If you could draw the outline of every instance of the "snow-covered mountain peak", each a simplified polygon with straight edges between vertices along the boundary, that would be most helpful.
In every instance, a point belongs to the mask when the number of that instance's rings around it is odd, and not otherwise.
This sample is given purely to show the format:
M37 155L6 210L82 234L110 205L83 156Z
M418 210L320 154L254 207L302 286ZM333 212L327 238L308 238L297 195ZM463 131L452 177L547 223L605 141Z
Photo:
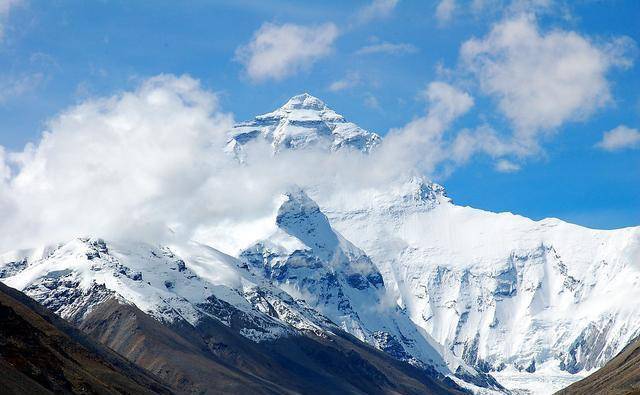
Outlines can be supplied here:
M305 93L291 98L281 107L271 112L257 116L253 120L239 123L235 125L229 134L229 140L226 151L233 153L241 160L244 156L244 145L261 137L271 145L276 153L285 149L300 149L312 147L334 151L345 148L351 149L366 153L381 142L380 136L375 133L369 132L346 120L343 116L326 106L324 102L313 96Z
M400 191L402 197L402 201L407 202L430 203L434 203L440 200L451 201L451 199L447 196L445 188L441 185L430 181L423 177L414 176L410 178L410 180L402 186Z
M281 107L269 113L257 116L255 120L283 120L305 122L313 121L336 122L346 122L345 118L330 108L321 100L307 93L303 93L292 97Z
M319 111L326 110L327 108L324 102L317 98L307 93L303 93L292 97L281 107L281 110L288 111L299 109L314 110Z

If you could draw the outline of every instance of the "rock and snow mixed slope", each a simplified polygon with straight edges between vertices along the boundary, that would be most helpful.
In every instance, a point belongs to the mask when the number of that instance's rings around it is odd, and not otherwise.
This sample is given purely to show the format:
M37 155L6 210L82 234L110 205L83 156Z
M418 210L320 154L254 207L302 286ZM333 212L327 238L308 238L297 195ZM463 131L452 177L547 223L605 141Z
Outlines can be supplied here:
M300 299L361 340L373 345L398 359L420 366L433 366L445 375L450 373L445 360L461 375L480 376L466 367L450 353L441 347L428 335L414 324L400 307L388 300L384 280L376 267L365 253L333 230L327 218L315 203L300 189L287 193L274 221L278 228L264 240L260 240L240 253L240 259L253 272L270 280L288 293ZM477 377L478 384L490 386L494 384L489 377Z
M440 394L461 393L459 387L429 366L418 368L403 364L347 335L325 317L262 279L254 276L236 260L207 247L195 244L180 248L155 247L142 243L118 243L95 239L77 239L66 243L37 250L17 252L0 257L2 281L26 293L91 336L157 376L178 393L387 393L391 392ZM7 373L7 369L0 367L0 372Z
M194 243L180 247L157 247L142 243L105 242L101 239L76 239L62 244L26 251L16 251L0 256L0 277L5 284L23 291L60 316L77 324L96 306L111 298L133 305L161 322L170 323L180 319L194 326L205 316L217 319L226 325L239 330L242 335L256 342L294 335L297 331L324 332L336 327L331 322L284 292L238 267L238 261L214 249Z

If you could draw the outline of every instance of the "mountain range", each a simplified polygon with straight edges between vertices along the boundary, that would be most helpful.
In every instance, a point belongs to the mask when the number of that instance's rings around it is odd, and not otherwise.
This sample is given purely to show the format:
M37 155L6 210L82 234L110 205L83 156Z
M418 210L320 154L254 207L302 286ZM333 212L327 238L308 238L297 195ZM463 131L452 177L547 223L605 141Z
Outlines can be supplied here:
M248 391L254 393L463 393L554 392L594 372L611 360L618 368L629 361L618 356L640 333L640 306L633 302L640 297L640 227L604 231L589 229L554 219L535 221L509 213L494 213L454 204L443 187L415 173L386 185L323 194L320 189L292 186L273 199L278 203L270 215L224 226L228 235L239 235L231 247L206 230L189 242L158 243L136 240L104 240L97 234L0 254L0 279L4 284L23 292L101 346L107 346L134 364L148 388L186 393ZM345 151L367 156L385 143L383 138L350 122L311 95L295 96L279 109L233 126L223 150L241 165L251 161L251 144L268 143L274 157L285 151L319 150L329 155Z

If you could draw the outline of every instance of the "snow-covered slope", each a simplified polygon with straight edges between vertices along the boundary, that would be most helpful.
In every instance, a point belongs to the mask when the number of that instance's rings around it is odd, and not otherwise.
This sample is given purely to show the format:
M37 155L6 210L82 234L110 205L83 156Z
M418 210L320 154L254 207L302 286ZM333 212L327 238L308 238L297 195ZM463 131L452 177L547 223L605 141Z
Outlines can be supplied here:
M415 178L409 182L379 191L363 191L360 196L334 196L320 202L333 226L367 253L380 270L388 287L394 290L397 303L405 308L414 322L447 348L470 364L485 371L500 371L497 376L524 386L542 379L547 382L542 393L552 391L551 376L555 377L559 387L603 365L640 333L640 305L631 301L640 299L640 227L606 231L589 229L552 219L536 221L508 213L493 213L452 204L440 186Z
M296 300L259 276L255 276L241 262L206 246L194 244L178 247L156 247L142 243L105 241L101 239L76 239L66 243L27 251L18 251L0 256L0 281L21 290L98 341L120 353L132 362L150 371L178 393L339 393L386 393L390 392L439 394L460 393L460 387L437 371L432 364L424 364L418 368L403 364L349 336L328 319L301 300Z
M311 146L325 148L333 151L346 148L367 152L377 145L381 140L377 134L369 132L346 120L343 116L338 114L326 106L320 99L305 93L293 97L280 108L272 112L258 116L253 120L236 124L230 133L227 150L241 156L244 145L249 142L258 138L263 138L271 144L275 152L285 149L297 149Z

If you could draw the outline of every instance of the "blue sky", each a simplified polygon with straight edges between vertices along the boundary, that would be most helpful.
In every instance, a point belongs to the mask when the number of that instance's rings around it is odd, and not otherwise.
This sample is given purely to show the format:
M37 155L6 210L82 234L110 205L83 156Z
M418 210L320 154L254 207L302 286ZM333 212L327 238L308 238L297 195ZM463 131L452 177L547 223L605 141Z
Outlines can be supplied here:
M435 81L443 81L473 98L473 106L451 122L449 135L486 125L503 141L530 140L498 154L489 147L475 150L467 159L434 174L435 181L443 183L456 203L496 211L510 211L537 219L551 216L591 227L612 228L640 224L640 144L637 139L640 122L640 79L638 49L640 38L640 2L634 1L450 1L379 1L305 3L294 1L194 1L186 5L168 1L60 1L0 0L0 144L10 151L19 151L28 142L38 140L46 122L68 107L94 97L106 96L136 87L143 79L162 73L189 74L219 96L222 108L240 121L277 108L292 95L306 91L324 100L328 105L362 127L383 134L424 116L430 104L424 100L425 88ZM575 71L557 78L585 77L568 88L577 89L575 104L558 99L571 94L551 83L520 87L510 85L509 78L531 71L553 74L545 64L535 66L537 55L521 58L521 43L503 44L489 34L525 17L519 27L533 28L540 43L540 59L554 59L554 51L585 51L576 55ZM300 48L290 47L292 69L282 69L260 62L252 76L249 63L258 50L250 46L261 33L285 32L284 25L325 37L317 54L300 60ZM483 46L481 52L465 59L461 48L473 38ZM620 139L601 144L605 132L614 130ZM536 105L528 106L532 96L543 98L540 117ZM502 159L515 167L501 170L495 170ZM591 55L604 57L589 70L580 69L591 66ZM505 64L504 57L520 59L512 64ZM505 109L504 99L518 108ZM557 117L546 123L538 120Z

